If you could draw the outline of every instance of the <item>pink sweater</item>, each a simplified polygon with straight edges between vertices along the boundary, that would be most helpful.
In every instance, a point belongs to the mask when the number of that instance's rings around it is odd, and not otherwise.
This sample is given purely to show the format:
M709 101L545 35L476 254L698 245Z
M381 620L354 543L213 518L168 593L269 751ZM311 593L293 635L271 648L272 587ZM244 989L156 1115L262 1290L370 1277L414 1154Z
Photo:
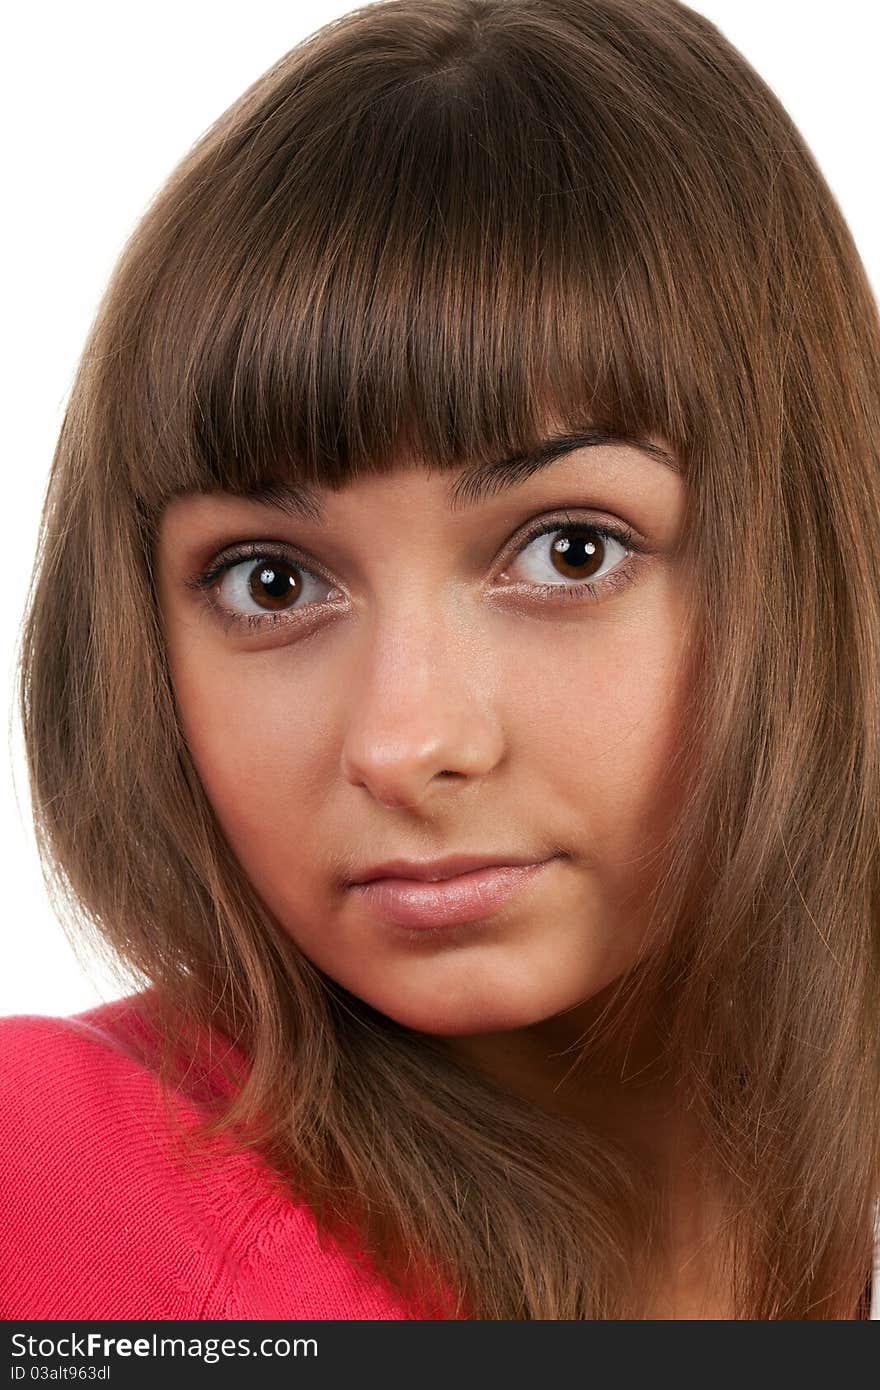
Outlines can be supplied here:
M427 1315L405 1307L383 1282L355 1265L333 1247L321 1248L312 1216L279 1188L273 1174L255 1155L214 1140L208 1161L188 1169L172 1149L155 1073L122 1035L151 1041L139 1007L148 991L65 1018L21 1015L0 1018L0 1317L8 1319L413 1319ZM870 1317L880 1321L880 1205L877 1201L877 1259ZM174 1103L184 1120L195 1118L195 1103L177 1096Z
M170 1147L171 1134L161 1112L157 1076L121 1041L116 1025L137 1019L138 994L65 1018L21 1015L0 1018L0 1317L39 1319L247 1319L408 1319L414 1316L385 1285L332 1248L320 1248L312 1216L278 1187L270 1170L252 1154L216 1140L209 1161L189 1168ZM193 1104L175 1097L179 1115L194 1118Z

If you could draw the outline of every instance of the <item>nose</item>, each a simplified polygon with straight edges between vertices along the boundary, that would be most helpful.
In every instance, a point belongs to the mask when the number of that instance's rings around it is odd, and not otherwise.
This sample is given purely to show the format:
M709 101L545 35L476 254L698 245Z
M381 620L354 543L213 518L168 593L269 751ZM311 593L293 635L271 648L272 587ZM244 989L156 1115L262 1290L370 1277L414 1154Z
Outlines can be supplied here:
M491 678L491 657L483 644L451 621L444 623L436 608L414 616L410 607L395 623L385 622L378 628L350 690L350 713L342 750L342 773L353 785L364 787L380 804L415 808L430 795L440 778L477 779L491 772L503 756L503 736Z

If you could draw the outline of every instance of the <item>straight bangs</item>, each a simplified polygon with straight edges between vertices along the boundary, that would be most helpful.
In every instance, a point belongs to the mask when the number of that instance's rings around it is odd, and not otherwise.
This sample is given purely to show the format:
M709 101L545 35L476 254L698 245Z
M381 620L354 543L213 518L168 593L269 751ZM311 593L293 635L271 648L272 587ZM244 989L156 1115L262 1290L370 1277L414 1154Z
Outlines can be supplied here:
M549 7L506 18L503 7L478 13L471 5L378 5L345 17L290 54L244 95L189 154L154 205L120 266L111 372L126 422L113 433L130 486L153 518L177 490L221 488L243 493L280 481L336 488L360 476L412 461L433 469L517 455L553 427L662 435L682 457L706 435L710 401L748 410L720 382L743 353L728 325L758 318L760 278L738 273L739 253L754 270L761 248L742 246L743 219L732 204L739 133L723 172L700 140L701 70L695 62L689 89L693 123L683 129L678 91L663 81L664 59L653 34L638 57L655 71L640 93L625 59L597 46L589 84L561 21L549 22ZM632 13L627 42L637 42L638 14ZM730 224L719 227L719 209L728 206Z

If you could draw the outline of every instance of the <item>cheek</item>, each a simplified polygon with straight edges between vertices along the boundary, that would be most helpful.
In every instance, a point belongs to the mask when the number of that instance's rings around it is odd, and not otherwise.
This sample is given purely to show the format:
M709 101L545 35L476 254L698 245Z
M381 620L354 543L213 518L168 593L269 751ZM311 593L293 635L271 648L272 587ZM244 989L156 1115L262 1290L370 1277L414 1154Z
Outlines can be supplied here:
M652 621L648 612L603 630L573 659L556 663L557 681L544 683L535 722L542 736L529 747L530 760L548 806L554 806L554 823L570 826L573 847L592 865L610 900L644 886L653 862L653 852L667 831L679 794L671 776L672 759L686 718L687 674L681 662L683 645L668 610L659 610Z
M566 781L573 775L579 781L585 809L598 809L604 801L620 798L622 807L639 798L644 786L652 782L678 724L681 683L675 667L677 647L665 630L647 631L635 626L605 634L603 640L557 652L544 666L553 676L532 683L527 721L534 731L535 746L540 746Z
M288 865L308 851L301 832L313 816L316 800L324 796L334 774L327 726L333 698L329 690L307 688L302 681L303 663L286 662L283 650L215 656L211 651L202 654L190 647L184 660L172 660L171 670L179 721L202 785L229 842L247 869L256 868L273 844L281 847Z

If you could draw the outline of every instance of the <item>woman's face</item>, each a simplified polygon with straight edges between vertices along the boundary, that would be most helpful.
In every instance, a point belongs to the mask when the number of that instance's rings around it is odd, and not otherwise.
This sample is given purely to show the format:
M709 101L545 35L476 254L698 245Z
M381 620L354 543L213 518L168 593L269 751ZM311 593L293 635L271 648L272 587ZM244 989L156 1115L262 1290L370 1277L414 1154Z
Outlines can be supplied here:
M233 852L261 898L306 957L344 988L407 1027L448 1036L511 1030L541 1022L591 999L632 965L644 935L651 880L649 855L675 804L665 773L685 713L683 587L674 553L684 520L685 486L681 474L632 444L604 444L576 449L499 490L451 499L458 476L411 467L320 494L310 514L224 493L179 495L164 510L158 544L159 594L179 718L198 773ZM448 889L384 882L367 891L352 884L384 860L430 861L455 855L536 862L506 899L469 900L471 920L437 926ZM627 545L589 527L631 528ZM230 561L207 588L190 582ZM421 927L395 920L407 910L423 914ZM526 534L536 521L546 533Z

